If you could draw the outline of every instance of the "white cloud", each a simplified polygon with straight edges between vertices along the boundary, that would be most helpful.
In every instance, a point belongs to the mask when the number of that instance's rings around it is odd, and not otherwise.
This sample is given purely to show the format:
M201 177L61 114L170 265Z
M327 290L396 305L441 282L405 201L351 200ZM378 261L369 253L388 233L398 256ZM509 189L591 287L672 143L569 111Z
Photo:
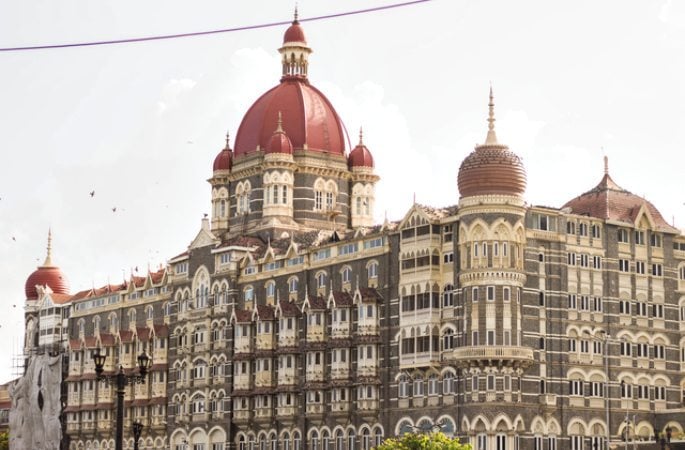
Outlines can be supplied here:
M667 24L679 27L685 27L685 3L681 1L666 0L661 9L658 16L661 21Z
M197 82L190 79L185 78L181 79L172 79L168 81L162 89L161 98L157 104L157 110L160 115L165 112L170 108L177 107L183 95L190 91L196 86Z

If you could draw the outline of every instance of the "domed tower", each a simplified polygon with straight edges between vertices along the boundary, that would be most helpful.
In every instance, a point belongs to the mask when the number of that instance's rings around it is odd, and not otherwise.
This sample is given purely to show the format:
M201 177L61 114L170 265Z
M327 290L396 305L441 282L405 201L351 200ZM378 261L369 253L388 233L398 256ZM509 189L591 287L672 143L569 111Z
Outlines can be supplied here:
M39 305L39 300L43 293L50 293L54 304L60 304L68 300L70 292L69 283L65 275L59 267L52 263L52 238L51 231L48 232L47 253L44 263L29 275L25 283L25 294L26 298L25 313L25 337L24 346L26 355L30 354L31 350L44 343L45 337L39 334L40 321L42 320L50 325L51 331L54 327L53 317L40 316ZM61 310L57 309L57 315L61 318ZM58 318L54 318L55 323Z
M229 235L264 233L279 236L285 232L324 229L347 228L351 226L349 188L351 174L346 156L348 138L344 126L331 102L309 82L309 57L312 52L296 14L295 19L286 31L280 49L282 68L280 82L257 99L245 114L238 130L229 178L231 209L229 221ZM274 197L274 188L279 193Z
M533 363L533 350L522 345L522 290L526 281L524 266L525 228L524 230L526 173L521 159L505 145L499 143L496 135L493 94L490 88L488 128L486 140L463 160L458 173L460 230L458 243L460 256L459 280L464 306L462 320L465 339L454 353L456 364L462 368L464 376L474 383L503 382L505 386L518 378L524 369ZM510 384L505 390L520 391L520 386ZM474 398L467 396L467 401L479 401L477 393Z
M263 218L263 223L278 218L280 224L294 225L292 220L293 214L293 173L294 167L292 143L282 127L282 115L279 111L277 126L265 151L263 181Z
M372 155L368 148L363 144L363 133L360 127L359 142L355 148L350 152L348 159L349 168L352 173L351 184L351 224L352 228L364 226L368 227L373 225L373 215L375 199L375 183L379 180L378 176L374 174L374 163Z
M208 180L212 187L212 211L211 228L215 235L220 236L226 233L229 227L229 214L230 210L229 205L229 191L230 187L229 176L232 165L233 156L233 152L230 146L229 134L227 132L225 147L220 150L213 163L213 176Z

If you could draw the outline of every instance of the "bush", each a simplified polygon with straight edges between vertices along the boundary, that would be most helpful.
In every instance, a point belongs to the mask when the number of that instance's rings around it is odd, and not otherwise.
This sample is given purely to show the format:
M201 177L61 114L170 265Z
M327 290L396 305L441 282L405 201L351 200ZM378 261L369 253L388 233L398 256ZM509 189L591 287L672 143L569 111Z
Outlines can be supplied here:
M375 448L377 450L471 450L471 444L461 444L458 438L450 438L441 432L435 432L433 433L406 433L401 437L393 438L389 438L382 442L381 445Z

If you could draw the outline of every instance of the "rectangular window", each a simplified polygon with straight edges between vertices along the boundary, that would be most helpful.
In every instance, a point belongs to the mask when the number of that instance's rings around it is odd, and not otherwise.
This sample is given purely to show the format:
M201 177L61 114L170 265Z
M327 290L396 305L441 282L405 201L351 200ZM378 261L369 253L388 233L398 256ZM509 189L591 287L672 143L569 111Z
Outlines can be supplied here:
M601 269L602 267L601 261L602 261L601 257L599 256L594 256L593 259L593 268L596 269Z
M487 300L490 301L494 301L495 299L495 287L493 286L488 286L487 289Z
M479 289L476 287L475 286L472 290L472 300L474 303L479 301L478 295L479 293Z
M496 345L495 338L495 331L493 330L488 330L487 333L487 345Z
M638 245L645 245L645 238L644 231L636 230L635 233L635 244Z
M650 246L655 247L662 247L662 239L660 234L654 233L650 233Z
M592 237L595 238L600 238L601 236L600 226L598 225L593 224L591 227L592 233Z
M642 261L636 261L635 264L635 272L638 274L645 274L645 263Z
M652 275L656 277L660 277L663 276L663 268L662 264L652 264Z
M510 300L510 288L508 287L504 287L503 290L503 299L505 302L509 302Z
M625 259L619 259L619 271L624 272L629 272L629 261Z

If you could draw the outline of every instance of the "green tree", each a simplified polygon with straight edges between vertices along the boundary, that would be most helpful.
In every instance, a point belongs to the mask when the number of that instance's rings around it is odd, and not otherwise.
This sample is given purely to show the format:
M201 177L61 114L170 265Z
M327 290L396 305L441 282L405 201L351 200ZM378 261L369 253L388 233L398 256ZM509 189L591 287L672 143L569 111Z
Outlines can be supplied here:
M0 434L0 450L8 450L9 448L9 433L7 432L3 432L1 433Z
M471 444L461 444L458 438L450 438L441 432L435 432L431 433L405 433L402 437L390 438L383 441L375 450L471 450Z

